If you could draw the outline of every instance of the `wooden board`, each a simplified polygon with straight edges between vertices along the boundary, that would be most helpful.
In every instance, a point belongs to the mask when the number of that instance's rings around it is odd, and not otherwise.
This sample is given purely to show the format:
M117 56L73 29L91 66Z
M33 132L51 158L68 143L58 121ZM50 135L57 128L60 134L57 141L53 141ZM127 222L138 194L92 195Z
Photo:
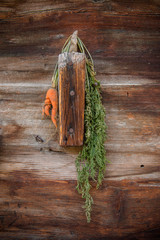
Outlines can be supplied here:
M160 43L160 4L158 0L140 0L130 1L126 0L94 1L82 0L72 1L33 0L21 1L15 0L11 1L3 0L0 5L0 128L0 238L4 240L37 240L59 239L118 240L131 239L144 240L159 239L160 225L159 205L160 199L160 96ZM77 176L75 165L75 160L80 149L71 147L65 148L59 145L57 136L49 119L42 119L41 112L46 92L50 88L53 71L62 47L68 37L77 28L79 35L91 53L94 61L97 78L101 82L102 98L106 111L107 134L108 138L105 144L107 158L112 162L107 165L104 183L97 191L93 183L92 193L94 201L92 216L92 222L88 225L84 214L83 201L75 189Z
M64 53L59 55L58 63L59 75L59 117L60 139L60 146L79 146L83 145L84 131L84 117L85 95L85 55L82 53L71 52L73 53Z
M18 171L16 171L10 174L10 179L3 178L0 185L2 190L3 197L3 201L0 208L1 214L1 231L0 235L2 239L15 239L19 240L23 238L24 240L33 239L37 240L42 239L92 239L96 240L109 238L110 239L158 239L158 232L160 218L159 213L160 209L159 202L159 180L150 181L146 179L140 180L111 180L105 181L102 187L97 191L92 191L94 202L92 217L93 219L91 223L87 224L82 207L83 201L76 192L76 181L56 181L40 179L34 174ZM145 234L143 230L147 230ZM152 238L154 233L155 238Z

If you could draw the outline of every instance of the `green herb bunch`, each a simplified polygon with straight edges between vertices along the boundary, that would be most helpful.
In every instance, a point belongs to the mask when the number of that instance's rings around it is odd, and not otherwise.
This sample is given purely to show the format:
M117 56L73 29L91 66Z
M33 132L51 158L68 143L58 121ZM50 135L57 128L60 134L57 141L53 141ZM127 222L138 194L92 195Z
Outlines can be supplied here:
M77 182L77 190L82 196L85 200L85 204L84 205L87 221L89 223L91 219L91 214L93 199L90 194L91 186L92 188L91 181L96 182L98 188L101 184L104 177L106 166L107 159L106 158L106 153L104 145L106 138L105 110L102 104L100 90L100 82L96 80L95 75L94 66L92 58L89 52L81 40L77 37L79 51L86 54L86 70L85 93L85 105L84 126L85 130L84 143L83 147L78 156L76 160L76 165L78 177ZM68 52L70 47L71 39L71 35L62 49L62 52ZM55 86L57 86L58 80L58 67L56 66L54 74L53 79Z

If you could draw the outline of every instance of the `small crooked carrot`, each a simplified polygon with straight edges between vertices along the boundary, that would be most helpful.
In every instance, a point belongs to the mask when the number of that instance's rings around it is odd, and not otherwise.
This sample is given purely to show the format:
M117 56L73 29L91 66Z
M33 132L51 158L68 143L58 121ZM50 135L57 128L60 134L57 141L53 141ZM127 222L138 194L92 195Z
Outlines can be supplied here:
M58 105L57 102L58 104L57 94L57 90L54 88L50 88L47 92L45 101L44 106L42 112L42 114L47 116L51 116L51 119L56 128L57 128L57 122L56 117ZM51 110L51 115L50 113Z

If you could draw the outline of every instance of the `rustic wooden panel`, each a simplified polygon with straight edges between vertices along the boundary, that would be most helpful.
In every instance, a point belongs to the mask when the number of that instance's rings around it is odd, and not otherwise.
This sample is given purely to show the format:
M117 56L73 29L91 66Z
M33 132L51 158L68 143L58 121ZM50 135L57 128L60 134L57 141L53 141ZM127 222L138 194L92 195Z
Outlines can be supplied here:
M3 202L1 206L1 235L3 239L32 239L48 239L52 238L59 239L84 239L85 232L85 239L104 239L112 236L112 239L129 239L134 234L138 235L148 229L148 231L152 229L156 232L159 227L157 224L160 220L159 211L159 199L160 201L159 181L140 180L134 181L106 181L98 192L92 191L95 203L93 209L93 220L91 224L86 224L86 220L81 207L82 201L77 194L75 187L76 185L75 181L51 181L39 179L33 174L16 171L10 174L8 179L3 178L1 182L1 187L3 190ZM148 238L146 233L142 239Z
M64 53L59 55L58 63L59 75L59 118L60 134L59 132L60 138L60 146L79 146L83 145L84 131L84 118L85 96L85 72L86 74L85 65L85 55L82 53L77 53L73 52L68 54Z
M33 175L36 171L37 176L41 179L58 180L77 180L77 175L75 165L75 159L77 155L78 150L65 149L65 150L60 149L52 144L50 147L41 145L36 147L18 146L11 146L7 147L3 146L1 150L1 162L0 164L2 177L5 173L6 176L18 170L24 173L30 171ZM130 152L108 152L107 157L111 162L107 167L105 177L107 179L118 179L135 179L140 178L159 179L159 172L160 168L159 163L159 154L151 153L142 153L140 152L134 153Z
M159 176L160 166L159 162L160 148L160 87L159 83L160 67L160 4L158 0L142 0L78 1L29 0L25 1L13 0L2 0L0 4L0 127L0 193L1 197L0 216L0 239L91 239L95 240L104 239L159 239L160 224L159 211L160 191ZM107 132L108 138L105 144L107 156L111 163L107 165L104 183L98 192L93 186L92 193L95 203L93 207L92 217L93 221L88 226L82 207L83 201L76 191L76 178L75 159L80 148L64 148L59 146L56 134L49 119L45 120L41 119L41 111L46 91L50 86L54 67L63 44L69 35L78 28L80 37L84 42L93 56L97 78L101 81L103 101L106 111Z

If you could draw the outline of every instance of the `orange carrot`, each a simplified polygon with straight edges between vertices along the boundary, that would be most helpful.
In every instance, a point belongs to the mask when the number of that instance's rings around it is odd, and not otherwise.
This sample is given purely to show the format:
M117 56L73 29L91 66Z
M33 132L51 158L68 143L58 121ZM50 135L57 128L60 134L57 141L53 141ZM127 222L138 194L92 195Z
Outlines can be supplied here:
M47 116L51 116L51 119L56 128L57 128L56 114L57 112L57 90L53 88L52 88L48 90L46 96L44 107L42 111L42 114ZM51 115L50 113L51 110Z

